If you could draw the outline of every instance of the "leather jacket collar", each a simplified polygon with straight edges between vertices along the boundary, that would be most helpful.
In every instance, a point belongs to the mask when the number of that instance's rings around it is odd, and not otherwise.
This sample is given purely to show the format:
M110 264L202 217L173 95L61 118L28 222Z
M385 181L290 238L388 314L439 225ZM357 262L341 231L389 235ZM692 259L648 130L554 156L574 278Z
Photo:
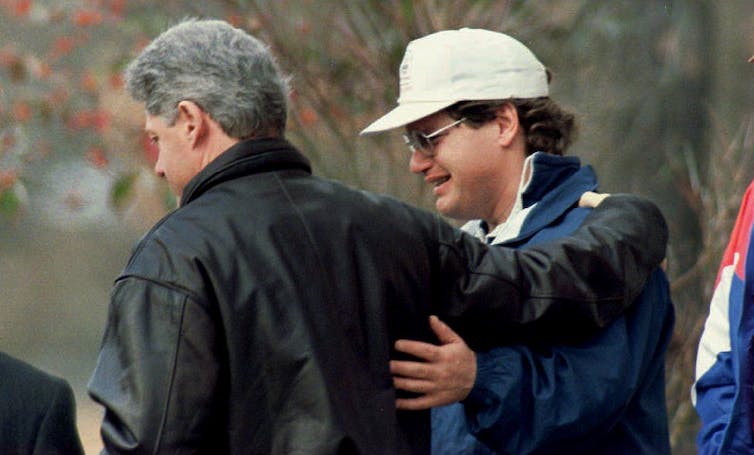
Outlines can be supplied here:
M305 157L286 140L281 138L261 138L241 141L228 149L220 155L189 181L184 190L181 201L182 206L197 198L207 190L221 182L242 176L251 174L289 169L299 169L311 174L311 166L309 160Z

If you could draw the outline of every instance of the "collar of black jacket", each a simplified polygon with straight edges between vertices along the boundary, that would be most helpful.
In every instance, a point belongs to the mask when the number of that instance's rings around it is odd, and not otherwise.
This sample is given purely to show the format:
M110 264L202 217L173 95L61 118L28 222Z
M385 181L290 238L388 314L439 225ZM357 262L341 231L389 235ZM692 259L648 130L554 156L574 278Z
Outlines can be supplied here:
M184 189L181 201L182 206L197 198L208 189L217 184L243 175L289 169L298 169L311 173L311 166L309 160L305 157L286 140L281 138L261 138L241 141L221 154L190 180Z

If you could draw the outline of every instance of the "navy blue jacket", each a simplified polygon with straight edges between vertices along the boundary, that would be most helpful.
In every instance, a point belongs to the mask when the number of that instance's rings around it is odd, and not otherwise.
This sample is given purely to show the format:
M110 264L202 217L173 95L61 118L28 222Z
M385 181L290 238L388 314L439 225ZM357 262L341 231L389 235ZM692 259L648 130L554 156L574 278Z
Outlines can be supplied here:
M0 352L0 452L4 455L84 455L76 425L76 415L74 394L70 386L64 379L51 375L7 354Z
M432 454L520 454L539 453L576 454L665 454L670 452L665 397L664 367L665 353L672 331L674 316L667 280L659 268L652 274L643 291L626 313L598 334L584 337L575 336L571 344L553 343L539 337L526 342L479 353L477 378L472 392L462 403L434 409L432 415ZM572 233L581 223L590 210L576 207L581 193L598 188L596 177L590 166L581 167L578 158L538 154L533 159L533 180L522 195L524 208L537 204L527 215L519 235L499 245L522 248Z

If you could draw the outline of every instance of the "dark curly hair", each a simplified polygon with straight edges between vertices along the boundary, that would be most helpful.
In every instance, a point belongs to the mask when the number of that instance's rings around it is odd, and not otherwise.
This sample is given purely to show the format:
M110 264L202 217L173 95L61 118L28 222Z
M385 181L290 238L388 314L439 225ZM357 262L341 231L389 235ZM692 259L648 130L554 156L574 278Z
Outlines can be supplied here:
M524 130L526 141L526 154L530 155L537 151L558 155L563 155L572 142L576 140L577 130L575 116L571 113L564 110L548 97L537 98L477 101L466 101L458 102L446 109L449 116L455 119L466 118L469 125L477 128L494 119L499 108L507 103L512 104L517 110L519 121Z

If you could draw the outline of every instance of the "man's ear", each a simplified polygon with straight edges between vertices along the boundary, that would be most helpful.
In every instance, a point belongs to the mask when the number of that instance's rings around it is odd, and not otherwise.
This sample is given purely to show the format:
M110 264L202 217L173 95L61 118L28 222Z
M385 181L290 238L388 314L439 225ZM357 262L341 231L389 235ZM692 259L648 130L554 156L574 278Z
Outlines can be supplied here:
M513 144L514 140L521 129L519 122L518 113L514 105L510 103L505 103L497 109L495 121L499 128L498 137L501 146L509 147Z
M179 122L182 129L182 133L192 146L196 145L206 133L208 128L206 114L197 104L192 101L183 100L178 105L178 118L177 123Z

